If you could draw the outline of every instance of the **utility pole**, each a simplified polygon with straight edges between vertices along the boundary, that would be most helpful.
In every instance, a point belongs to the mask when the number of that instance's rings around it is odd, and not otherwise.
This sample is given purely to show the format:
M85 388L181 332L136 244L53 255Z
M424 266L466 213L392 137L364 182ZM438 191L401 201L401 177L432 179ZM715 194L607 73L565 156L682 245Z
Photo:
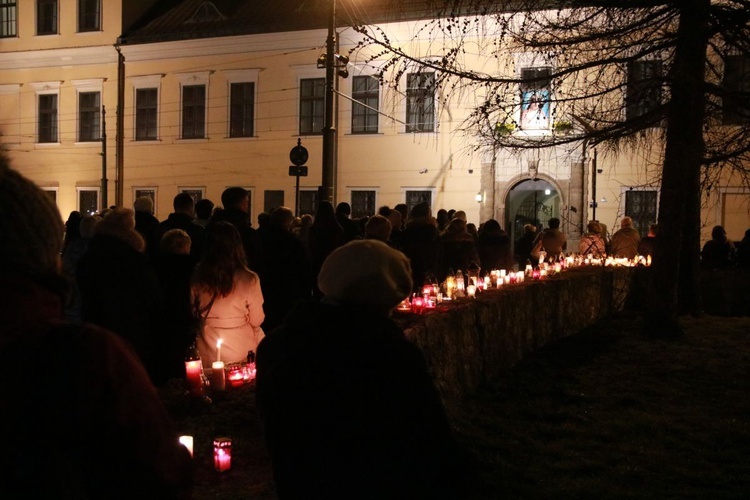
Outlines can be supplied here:
M106 122L106 111L105 106L102 106L101 135L102 150L101 154L102 158L102 169L101 190L102 210L108 208L108 198L107 159L107 145Z
M335 130L333 121L334 105L335 51L335 22L336 0L329 0L330 4L328 32L326 43L325 64L325 110L323 134L322 161L322 183L319 189L319 201L328 201L333 203L334 185L334 156Z

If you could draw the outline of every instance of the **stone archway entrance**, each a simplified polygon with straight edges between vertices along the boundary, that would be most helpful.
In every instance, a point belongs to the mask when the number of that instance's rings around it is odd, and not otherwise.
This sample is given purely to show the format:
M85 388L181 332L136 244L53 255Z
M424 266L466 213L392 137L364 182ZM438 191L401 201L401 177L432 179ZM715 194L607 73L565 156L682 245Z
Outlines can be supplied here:
M506 217L505 226L513 243L523 234L523 226L528 223L535 225L539 231L547 226L549 219L555 217L560 218L560 212L562 204L561 196L554 185L542 179L526 179L513 186L508 192L505 203L506 209L505 213Z

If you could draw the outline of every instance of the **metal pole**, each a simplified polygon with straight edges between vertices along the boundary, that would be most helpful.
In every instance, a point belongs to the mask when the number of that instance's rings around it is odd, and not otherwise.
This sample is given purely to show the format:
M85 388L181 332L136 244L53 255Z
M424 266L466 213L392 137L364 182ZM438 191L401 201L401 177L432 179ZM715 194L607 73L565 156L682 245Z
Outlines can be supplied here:
M334 153L335 131L333 120L334 106L335 51L335 18L336 0L330 0L330 7L328 33L326 44L325 87L325 110L323 134L322 161L322 184L319 189L320 201L328 201L333 203L334 177Z
M593 200L592 207L592 219L597 221L596 214L596 210L598 202L597 199L597 152L594 148L594 153L592 161L592 196Z
M102 170L101 189L102 209L108 208L108 199L107 160L107 145L106 122L106 111L105 106L102 106L101 140L102 146L102 150L101 154L102 158Z
M295 217L299 217L299 213L300 191L300 182L299 167L297 167L298 171L296 177L295 203Z

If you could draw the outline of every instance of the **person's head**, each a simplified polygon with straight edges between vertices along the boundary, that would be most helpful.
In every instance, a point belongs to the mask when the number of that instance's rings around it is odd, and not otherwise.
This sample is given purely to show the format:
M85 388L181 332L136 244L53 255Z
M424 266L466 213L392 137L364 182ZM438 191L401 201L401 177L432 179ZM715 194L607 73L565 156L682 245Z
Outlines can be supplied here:
M172 229L165 232L160 241L159 247L161 252L165 254L174 254L189 255L191 247L191 238L184 230L178 229Z
M399 211L402 217L401 220L403 221L407 220L408 214L408 208L407 204L403 203L398 203L400 204L395 205L394 210L395 210Z
M270 221L270 214L266 212L262 212L257 215L257 220L259 227L260 228L268 227L267 226Z
M725 230L722 225L718 225L713 227L712 232L712 238L713 240L722 242L726 240L727 239Z
M211 216L215 205L212 201L206 198L204 198L195 202L195 213L197 218L203 220L208 220Z
M114 208L109 210L101 220L94 226L94 236L101 235L113 237L127 244L137 251L142 252L145 250L145 242L142 236L135 229L135 214L133 210L126 208Z
M300 218L300 228L309 228L309 227L313 222L313 216L310 214L303 214Z
M621 228L628 228L632 227L633 223L632 218L628 216L625 216L621 221Z
M377 214L382 216L387 217L391 211L391 208L386 205L379 207Z
M183 192L178 194L174 197L173 203L174 213L180 213L187 214L192 216L194 213L194 205L195 203L193 197L188 193Z
M532 234L536 233L537 229L533 224L526 223L523 227L524 233L527 234Z
M391 224L391 228L393 232L393 229L400 230L402 223L402 217L401 212L395 210L391 210L387 217Z
M249 213L249 192L245 189L241 187L230 187L225 189L221 196L222 203L225 209L233 208L238 209L246 213Z
M208 292L226 296L234 289L234 275L237 270L246 268L245 254L239 232L234 225L225 221L218 221L207 226L205 232L205 242L202 259L196 268L192 281Z
M412 207L409 217L412 219L415 219L429 217L431 216L431 212L429 204L426 202L421 202Z
M0 274L20 276L34 281L47 283L52 280L61 280L61 264L60 253L62 249L64 227L61 215L56 206L44 192L32 182L10 168L9 160L0 152L0 211L3 215L0 219Z
M345 202L340 202L336 207L335 212L337 216L343 216L348 218L351 214L351 207L349 203Z
M461 219L453 218L448 224L444 232L450 234L467 233L467 225L465 221Z
M489 219L483 223L479 231L479 234L500 234L502 230L500 225L498 221L494 219Z
M313 225L317 226L326 225L339 225L335 218L335 214L333 206L330 202L324 200L324 201L319 202L315 213Z
M378 215L371 216L365 225L365 239L374 239L386 242L390 239L392 229L390 221L385 217Z
M95 228L97 224L101 219L98 215L86 215L81 219L80 226L80 234L82 238L89 239L93 238Z
M136 212L144 212L149 214L153 214L154 210L154 203L151 197L146 195L136 198L133 204L133 207Z
M478 236L478 230L475 224L473 223L467 223L466 225L466 229L468 233L472 235L475 238L479 237Z
M548 223L548 227L551 229L558 229L560 226L560 220L557 218L555 218L554 217L549 219Z
M460 219L464 221L465 222L467 222L467 216L465 212L466 211L460 210L454 213L452 218L455 219Z
M281 229L285 231L289 231L295 218L292 210L287 207L281 206L270 212L269 219L269 223L270 227Z
M318 278L318 286L325 297L343 305L365 308L380 313L387 313L411 293L412 287L411 269L409 259L402 253L377 240L367 239L352 241L334 250L323 263Z
M587 227L587 231L590 233L601 234L602 230L600 223L596 221L593 220L588 222Z
M441 208L437 211L436 215L436 219L439 226L444 227L449 221L448 213L447 210Z

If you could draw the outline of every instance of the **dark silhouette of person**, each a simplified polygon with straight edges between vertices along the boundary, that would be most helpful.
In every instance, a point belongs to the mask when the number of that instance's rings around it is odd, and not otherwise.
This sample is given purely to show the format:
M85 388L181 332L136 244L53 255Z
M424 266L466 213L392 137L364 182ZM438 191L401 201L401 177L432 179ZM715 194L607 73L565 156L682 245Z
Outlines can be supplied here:
M439 236L437 260L436 261L436 270L437 276L440 282L444 281L450 270L456 271L461 270L466 273L472 262L477 263L480 259L474 238L467 230L465 220L454 218L448 225L443 233Z
M712 239L706 242L701 251L701 265L706 268L715 269L727 268L733 266L736 252L733 242L727 238L726 232L723 226L717 225L712 230Z
M426 201L413 206L409 219L399 237L400 250L410 259L412 272L414 291L421 290L428 273L435 272L438 248L438 239L439 235L435 220L431 216L430 208Z
M346 202L341 202L336 206L335 213L336 219L343 230L345 242L355 239L361 239L363 234L357 221L351 219L351 214L352 210L350 204Z
M186 232L191 238L191 251L190 255L195 264L200 260L204 242L204 228L194 222L194 200L191 194L182 192L178 194L174 197L173 204L174 212L170 214L166 220L161 222L158 227L156 240L156 244L159 245L164 234L171 229L180 229ZM156 256L152 253L152 258Z
M312 269L312 274L314 281L326 257L335 249L345 243L345 239L343 230L337 220L335 214L332 204L326 201L321 201L318 206L311 226L308 235L308 251L310 258ZM315 293L318 294L317 287L315 287Z
M477 251L479 255L480 266L483 271L500 270L502 269L507 270L513 269L514 263L514 258L510 238L495 219L488 219L479 229L477 241Z
M228 187L222 194L221 198L223 206L223 210L215 211L209 223L224 221L228 222L235 226L240 234L248 268L260 275L262 281L265 275L265 271L263 250L257 230L252 227L249 214L249 206L250 196L248 191L241 187Z

